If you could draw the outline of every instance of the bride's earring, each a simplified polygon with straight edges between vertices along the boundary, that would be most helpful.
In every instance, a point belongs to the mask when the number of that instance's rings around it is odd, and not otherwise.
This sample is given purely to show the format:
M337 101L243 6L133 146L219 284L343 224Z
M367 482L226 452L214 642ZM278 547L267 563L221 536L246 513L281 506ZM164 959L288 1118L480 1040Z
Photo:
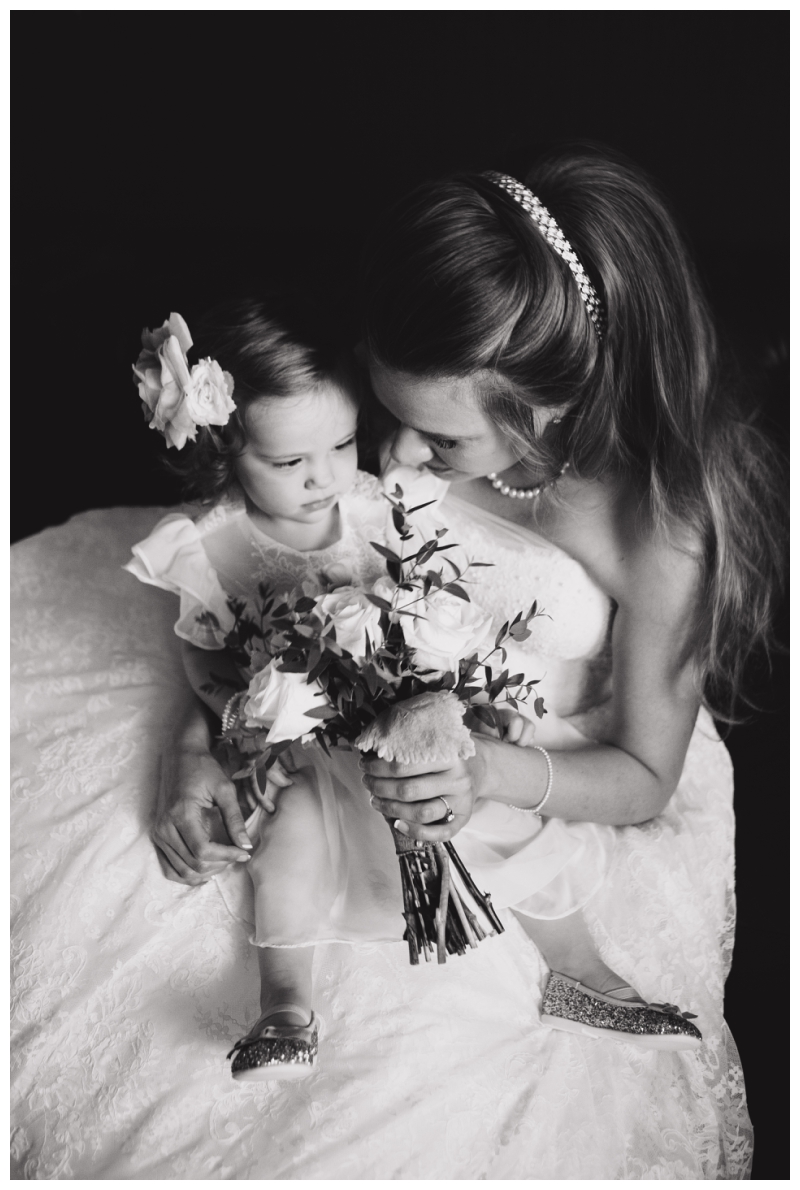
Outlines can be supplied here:
M556 425L562 424L563 418L559 416L560 417L555 417L551 419L551 424Z

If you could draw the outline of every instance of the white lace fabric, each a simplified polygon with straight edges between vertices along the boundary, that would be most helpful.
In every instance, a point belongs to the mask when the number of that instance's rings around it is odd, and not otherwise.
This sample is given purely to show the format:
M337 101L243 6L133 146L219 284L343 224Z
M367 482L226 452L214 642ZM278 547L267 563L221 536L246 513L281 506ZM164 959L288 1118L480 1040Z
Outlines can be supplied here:
M607 962L651 997L696 1011L706 1044L698 1052L667 1055L544 1029L538 1019L546 967L511 915L503 913L507 932L446 965L411 968L404 943L319 946L315 956L315 1004L323 1023L318 1069L304 1083L240 1086L231 1081L225 1053L257 1016L258 978L247 926L230 912L217 881L192 889L164 880L149 838L161 751L187 693L174 634L174 595L137 583L120 568L166 509L119 509L82 514L13 548L12 834L13 986L12 1176L19 1179L543 1179L734 1179L748 1177L751 1141L741 1068L720 1011L733 937L733 828L730 763L707 718L697 723L679 789L662 816L650 823L618 830L608 877L584 910ZM505 588L497 602L506 608L513 592ZM476 557L491 562L484 538Z
M221 649L234 620L226 599L231 595L244 599L253 615L259 603L259 584L266 583L281 595L305 585L321 590L320 580L335 578L336 584L369 585L386 573L383 561L368 542L381 534L387 508L377 479L361 471L353 488L340 502L341 530L338 540L323 549L302 552L272 540L249 520L242 491L237 489L204 514L168 513L144 541L133 544L134 557L124 567L144 582L180 595L180 612L175 628L177 635L204 649ZM216 629L199 616L210 611L220 625Z

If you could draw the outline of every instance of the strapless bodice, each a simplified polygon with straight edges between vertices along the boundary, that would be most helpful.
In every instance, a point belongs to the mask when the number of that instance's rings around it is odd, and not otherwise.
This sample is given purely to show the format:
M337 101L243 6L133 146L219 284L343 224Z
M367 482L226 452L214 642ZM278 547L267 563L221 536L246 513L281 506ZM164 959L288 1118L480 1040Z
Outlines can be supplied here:
M524 643L507 646L509 667L520 668L528 678L541 678L541 692L550 711L565 719L591 710L608 701L611 687L610 634L614 608L612 600L594 583L581 564L554 544L528 530L462 500L448 490L437 511L450 530L448 540L457 541L470 561L489 563L493 565L469 571L471 598L492 615L496 632L519 611L527 612L535 599L542 614L530 622L531 635Z

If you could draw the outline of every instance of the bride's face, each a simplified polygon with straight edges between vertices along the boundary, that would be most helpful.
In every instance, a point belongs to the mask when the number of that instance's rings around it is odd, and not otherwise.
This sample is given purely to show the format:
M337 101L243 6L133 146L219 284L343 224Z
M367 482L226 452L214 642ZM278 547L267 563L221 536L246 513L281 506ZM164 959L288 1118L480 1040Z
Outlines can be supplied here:
M480 403L480 377L452 378L424 378L372 364L370 373L373 389L379 400L400 423L391 448L391 457L403 465L418 467L423 466L450 482L460 482L513 468L520 459L505 433L490 419Z

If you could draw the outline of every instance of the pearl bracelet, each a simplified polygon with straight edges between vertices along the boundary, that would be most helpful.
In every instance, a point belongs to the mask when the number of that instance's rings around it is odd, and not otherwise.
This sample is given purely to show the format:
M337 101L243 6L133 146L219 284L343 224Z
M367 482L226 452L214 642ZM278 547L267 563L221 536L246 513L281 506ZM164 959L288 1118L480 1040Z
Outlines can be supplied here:
M524 808L508 803L510 808L522 813L531 814L541 817L542 810L552 791L553 783L553 765L549 754L544 747L537 745L533 745L534 750L539 751L544 757L547 765L548 777L546 789L544 795L539 803L533 808Z
M221 716L221 728L224 735L232 726L238 712L238 703L242 696L247 696L248 690L241 690L234 693L226 703Z

